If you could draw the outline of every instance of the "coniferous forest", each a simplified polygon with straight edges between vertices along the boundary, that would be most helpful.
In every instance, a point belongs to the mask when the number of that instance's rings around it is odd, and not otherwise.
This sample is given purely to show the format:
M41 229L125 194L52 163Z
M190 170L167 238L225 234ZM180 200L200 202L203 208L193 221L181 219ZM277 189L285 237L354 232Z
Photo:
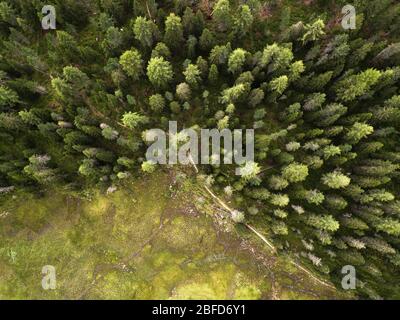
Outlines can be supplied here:
M310 289L311 298L400 299L400 3L394 0L268 0L86 0L51 0L56 13L55 28L42 28L43 6L51 4L43 0L0 0L0 299L57 298L129 298L235 298L264 299L275 298L274 290L285 288L285 281L260 282L255 286L250 267L225 266L219 259L194 260L213 251L216 232L224 232L224 243L241 245L243 263L260 263L243 248L245 244L266 261L272 256L286 259L287 274L306 271L302 276L316 278L315 286L329 285L334 291L328 295L318 295L319 289ZM235 164L162 165L145 160L149 142L145 139L146 131L155 128L168 131L169 121L176 121L179 129L254 129L254 161L243 163L241 175L235 175ZM52 264L59 272L56 290L41 289L41 267ZM201 272L208 272L219 285L217 289L178 279L191 272L199 279ZM344 28L342 8L351 4L355 9L355 28ZM356 281L350 291L343 286L344 266L356 270ZM229 283L234 277L237 288L234 295L218 295L224 278ZM153 216L157 204L162 205L162 216ZM303 297L286 294L281 299L299 299ZM198 236L200 240L193 246L189 243ZM161 231L149 232L150 225ZM123 210L138 210L136 215ZM226 152L221 143L220 156Z

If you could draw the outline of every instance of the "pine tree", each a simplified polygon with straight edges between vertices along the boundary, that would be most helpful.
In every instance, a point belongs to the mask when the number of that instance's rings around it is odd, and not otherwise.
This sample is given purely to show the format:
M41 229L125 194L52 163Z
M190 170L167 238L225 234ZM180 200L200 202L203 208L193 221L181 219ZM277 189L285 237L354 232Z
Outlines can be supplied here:
M231 9L230 7L229 0L218 0L215 4L213 10L212 15L213 13L213 18L216 24L218 29L221 31L225 31L231 27L232 21Z
M394 236L399 236L400 234L400 222L397 220L396 220L389 218L385 218L383 219L379 219L379 220L374 227L379 231L381 231Z
M182 22L185 32L185 34L191 35L194 33L194 29L195 15L193 11L190 7L187 7L184 12L184 14L182 18Z
M294 183L304 181L307 177L309 173L308 168L307 166L302 164L297 163L293 163L283 168L282 173L282 177L284 178L288 181Z
M289 67L294 57L293 53L290 49L286 47L280 46L275 43L271 45L267 45L263 51L260 62L263 67L269 66L269 71L272 72L276 71L283 70Z
M148 123L149 120L147 116L141 115L139 113L133 112L128 112L124 114L122 118L122 123L126 126L131 129L136 129L140 124L144 124Z
M246 57L247 53L246 51L240 48L236 49L230 54L228 62L228 70L233 74L241 72L246 61Z
M142 171L146 173L152 173L154 172L156 168L154 164L149 161L144 161L141 166Z
M365 94L370 90L373 85L377 83L381 76L381 72L377 70L373 69L369 69L358 74L350 76L339 82L337 88L336 93L339 100L344 101L352 101L357 98Z
M103 50L105 51L106 55L111 56L115 55L120 54L122 50L121 49L124 42L124 35L122 31L118 28L113 26L107 29L105 37L102 43Z
M379 53L375 58L375 63L378 64L383 64L386 62L390 62L390 58L400 53L400 43L394 43L392 44L391 44L380 52Z
M186 83L180 83L176 88L176 93L179 99L183 101L189 101L191 96L191 91L190 86Z
M338 231L339 227L339 222L334 219L331 215L320 215L310 214L306 219L306 223L309 225L321 230L332 232Z
M170 58L171 57L171 53L168 47L164 43L160 42L159 42L152 51L151 58L162 57L166 59Z
M134 80L138 80L140 76L143 72L143 61L141 57L141 55L136 49L132 49L132 50L125 51L121 56L119 62L121 65L123 70Z
M154 86L162 88L167 86L169 82L173 79L173 75L174 75L171 64L162 57L155 57L150 60L147 67L147 75L150 81Z
M222 65L227 63L229 56L231 52L231 46L229 42L228 44L224 45L218 45L213 48L210 53L209 60L211 64Z
M218 69L216 65L214 64L213 63L210 67L209 73L208 75L208 79L210 82L211 83L216 83L218 79L219 75Z
M322 204L325 198L324 194L321 192L315 189L313 190L305 190L307 191L303 192L303 195L305 199L308 203L318 205Z
M289 182L284 178L278 175L272 175L269 179L269 187L274 190L282 190L286 188L289 184Z
M17 15L15 11L11 5L4 1L0 2L0 22L3 22L8 24L12 26L15 26L17 23L17 18L16 20Z
M149 97L149 103L151 110L152 110L156 112L161 112L165 107L166 102L165 101L164 97L160 94L156 94Z
M11 107L18 103L19 99L19 98L16 92L4 86L0 85L0 110L5 109L5 107Z
M197 38L191 35L190 35L186 43L187 49L187 56L191 58L195 57L196 56L196 52L197 42L198 44Z
M283 92L287 89L289 82L289 80L287 76L282 76L272 80L269 85L271 90L279 95L283 94Z
M133 31L136 39L141 43L143 47L152 47L154 40L154 36L156 32L157 28L157 27L153 22L149 20L144 17L138 16L135 20L133 27Z
M242 37L249 33L250 30L252 26L254 19L254 18L248 5L244 4L239 7L239 12L237 17L235 20L234 25L235 33L240 37Z
M246 91L246 88L244 84L239 84L224 90L220 99L222 103L234 103L234 102L239 100L243 96Z
M362 139L373 133L374 130L372 126L369 125L364 123L360 123L356 122L349 130L345 136L346 140L353 144L357 143Z
M64 31L57 31L56 34L57 38L56 47L56 54L52 55L57 62L64 64L70 63L72 61L76 61L80 58L80 53L77 41L68 33Z
M302 38L303 44L305 44L311 41L315 41L325 35L324 28L325 30L325 24L323 20L319 19L317 20L311 24L309 24L305 25L305 32Z
M201 81L201 73L197 65L191 64L189 64L186 69L183 73L185 77L186 82L193 87L197 87L198 83L199 85Z
M255 179L260 172L261 170L257 162L247 161L240 169L240 174L242 179L247 182Z
M342 197L338 195L332 194L325 196L325 202L324 202L329 209L336 210L341 210L345 209L348 205L348 202Z
M256 88L251 91L249 97L249 102L250 106L255 107L260 104L263 100L265 95L263 90L260 88Z
M322 183L333 189L338 189L347 187L350 183L351 179L345 175L337 171L335 171L323 175L322 180L321 178Z
M205 28L202 33L199 39L199 43L200 47L203 51L208 51L212 49L215 44L215 38L213 34L209 29Z
M272 205L279 207L285 207L289 204L290 200L287 194L271 194L269 201Z
M167 18L165 22L165 29L164 42L168 44L172 49L178 50L180 46L183 42L184 41L183 34L183 29L181 21L181 18L173 13L171 13Z
M208 64L207 60L206 60L201 56L200 55L197 59L196 64L199 69L201 73L201 75L203 79L207 78L208 73L209 71Z

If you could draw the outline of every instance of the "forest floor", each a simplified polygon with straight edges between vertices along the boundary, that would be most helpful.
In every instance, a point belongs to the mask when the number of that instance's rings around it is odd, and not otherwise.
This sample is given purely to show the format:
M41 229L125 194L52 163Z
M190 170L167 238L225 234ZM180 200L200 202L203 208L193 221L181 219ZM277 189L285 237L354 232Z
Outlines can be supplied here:
M184 173L175 171L160 171L140 181L131 181L112 194L98 191L87 191L84 196L76 196L55 190L50 190L40 197L24 194L20 194L6 201L0 208L0 299L339 299L349 297L343 293L322 285L294 266L287 257L273 255L254 237L239 237L236 227L218 219L219 211L194 180ZM55 290L44 290L41 285L43 276L41 272L44 265L55 266L57 286Z

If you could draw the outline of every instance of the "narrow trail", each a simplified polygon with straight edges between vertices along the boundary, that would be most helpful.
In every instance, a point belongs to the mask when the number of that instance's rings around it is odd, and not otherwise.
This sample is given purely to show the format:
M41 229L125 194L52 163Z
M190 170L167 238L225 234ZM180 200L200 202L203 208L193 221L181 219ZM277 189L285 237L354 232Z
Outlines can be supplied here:
M317 277L311 272L296 262L291 259L290 262L320 284L335 290L337 289L334 286L322 280ZM211 196L221 207L232 215L235 210L231 209L228 205L212 192L210 188L204 184L203 187ZM268 246L271 250L273 254L277 254L276 248L259 232L255 228L248 224L244 223L245 226L251 231ZM197 174L200 172L192 157L189 152L189 159L191 163Z

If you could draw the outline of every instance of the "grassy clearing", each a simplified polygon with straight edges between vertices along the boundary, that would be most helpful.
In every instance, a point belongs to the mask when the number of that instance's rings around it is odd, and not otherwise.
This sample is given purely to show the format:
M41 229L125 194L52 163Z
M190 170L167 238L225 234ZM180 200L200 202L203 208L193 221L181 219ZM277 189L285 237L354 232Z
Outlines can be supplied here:
M194 205L198 195L190 191L191 183L188 179L183 186L174 182L175 178L165 173L159 173L143 181L126 183L124 189L107 196L99 192L87 192L84 199L52 191L41 197L36 197L20 194L3 203L0 211L9 213L0 218L0 299L268 299L272 298L295 299L336 298L340 295L312 283L289 264L284 258L256 259L247 242L240 241L234 233L229 234L217 230L210 215L199 212ZM43 290L41 286L42 275L41 270L44 265L54 265L57 273L57 290Z

